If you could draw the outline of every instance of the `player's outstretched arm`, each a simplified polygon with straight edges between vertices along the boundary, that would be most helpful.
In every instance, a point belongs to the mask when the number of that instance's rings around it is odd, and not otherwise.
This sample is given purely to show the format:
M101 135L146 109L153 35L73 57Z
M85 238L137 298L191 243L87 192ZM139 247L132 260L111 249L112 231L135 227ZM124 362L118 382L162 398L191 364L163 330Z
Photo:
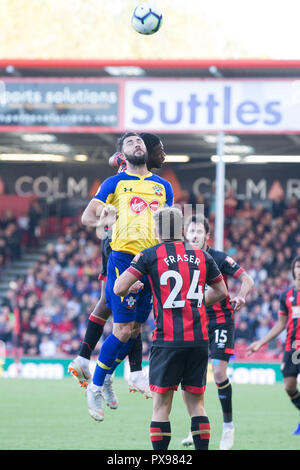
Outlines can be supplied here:
M223 279L222 280L216 283L212 284L209 288L205 293L205 304L206 306L210 306L224 299L228 295L228 291L225 283Z
M82 215L81 220L84 225L91 227L95 227L97 231L97 235L100 239L104 232L105 227L111 227L115 222L118 216L117 214L117 210L114 206L109 204L105 205L96 200L91 200Z
M252 342L248 347L247 350L247 354L248 356L255 352L259 351L259 350L262 346L278 336L286 327L288 319L289 318L285 315L280 315L277 321L270 331L264 337L257 341Z
M99 223L100 216L105 206L105 205L98 201L99 200L92 199L87 206L82 215L81 220L82 224L91 227L97 227Z

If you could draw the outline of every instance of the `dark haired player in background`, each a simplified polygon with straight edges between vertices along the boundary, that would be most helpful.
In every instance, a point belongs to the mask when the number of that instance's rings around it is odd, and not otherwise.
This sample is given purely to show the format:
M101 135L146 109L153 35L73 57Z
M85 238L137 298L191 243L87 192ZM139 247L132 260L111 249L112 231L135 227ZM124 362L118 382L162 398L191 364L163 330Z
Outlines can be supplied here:
M80 348L79 354L70 364L68 370L77 380L82 387L86 388L91 379L89 364L91 355L103 332L104 327L107 320L111 316L111 311L106 305L105 288L107 273L107 262L111 249L110 243L111 239L111 231L106 231L106 236L102 240L102 269L98 279L101 281L101 296L95 308L89 317L86 332ZM142 371L142 345L141 334L139 334L131 350L128 355L130 368L129 385L130 391L139 391L147 398L151 397L148 382ZM148 152L147 163L148 170L161 168L165 158L165 154L163 145L159 137L152 133L141 133L140 135L145 143ZM104 384L103 396L106 402L112 409L116 409L118 405L117 398L113 390L111 374L107 374ZM118 147L118 151L109 160L109 165L118 168L118 172L125 171L127 167L127 163L125 158Z
M252 343L248 347L248 351L249 355L259 350L264 345L276 337L287 328L287 333L284 352L281 369L285 389L294 406L300 411L300 393L297 387L297 377L300 372L300 256L297 256L292 263L291 270L294 281L294 285L285 290L280 296L280 309L278 313L278 320L270 331L261 339ZM297 427L293 434L300 435L300 419Z
M134 256L139 252L157 243L157 239L154 234L154 223L153 216L156 210L166 205L172 206L174 197L172 187L168 181L150 172L147 167L147 149L143 140L137 133L127 132L119 140L119 150L126 156L127 170L106 179L101 185L97 193L87 206L82 215L82 223L90 227L95 227L97 234L102 233L105 227L112 227L111 252L109 256L107 267L107 278L105 290L106 306L112 310L113 320L112 331L102 344L92 381L86 389L89 413L93 419L101 422L104 418L103 404L104 382L107 374L111 375L117 366L128 354L141 330L141 326L147 319L152 309L152 296L150 284L145 277L145 287L141 293L133 293L123 298L114 294L113 289L115 280L129 265Z
M252 288L254 284L252 278L230 257L222 251L216 250L212 248L207 244L210 237L210 231L208 219L203 217L192 216L185 228L185 237L191 244L208 252L213 258L216 263L226 282L227 276L231 276L237 279L241 282L240 288L237 296L231 299L228 294L225 299L210 306L206 309L209 321L209 338L210 354L215 382L217 387L223 414L223 429L220 444L220 450L228 450L232 448L234 441L234 428L232 414L232 387L227 375L227 367L230 356L234 354L234 307L236 311L245 304L245 299ZM190 435L182 441L183 445L187 446L193 443Z
M204 408L204 396L208 356L208 341L207 320L204 303L210 305L225 298L227 294L227 289L222 276L215 262L209 254L182 241L183 216L181 210L173 207L160 209L154 216L160 243L137 254L129 267L115 282L114 291L118 296L125 296L133 286L137 289L143 286L139 280L148 274L151 284L156 327L153 336L153 344L150 355L149 380L153 398L153 413L149 431L153 450L167 450L171 437L171 427L169 419L172 405L174 391L181 385L184 400L191 419L191 431L195 450L209 450L210 424ZM204 292L206 283L212 287Z

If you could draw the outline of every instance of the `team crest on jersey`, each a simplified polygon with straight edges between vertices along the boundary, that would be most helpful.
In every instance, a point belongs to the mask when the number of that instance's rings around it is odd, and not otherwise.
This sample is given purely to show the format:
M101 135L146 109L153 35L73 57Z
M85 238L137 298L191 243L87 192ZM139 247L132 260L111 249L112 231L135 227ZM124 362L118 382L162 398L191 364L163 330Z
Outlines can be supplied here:
M226 256L225 261L227 261L230 266L233 267L236 265L236 261L229 256Z
M136 214L140 214L146 210L149 207L151 211L155 212L159 207L159 202L156 200L151 201L149 204L142 198L138 196L135 196L130 199L129 204L130 209L132 213Z
M130 310L133 310L135 308L136 298L135 298L131 296L130 297L126 299L127 304L126 308Z
M160 187L162 186L156 185L151 189L154 189L156 195L158 196L162 196L163 194L163 189Z

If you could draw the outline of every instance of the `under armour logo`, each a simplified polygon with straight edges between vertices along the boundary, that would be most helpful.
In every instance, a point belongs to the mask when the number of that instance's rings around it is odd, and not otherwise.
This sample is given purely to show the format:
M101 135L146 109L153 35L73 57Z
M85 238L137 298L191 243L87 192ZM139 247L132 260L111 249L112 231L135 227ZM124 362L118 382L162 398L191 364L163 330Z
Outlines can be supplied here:
M132 192L133 188L128 188L124 187L124 192L128 192L126 191Z

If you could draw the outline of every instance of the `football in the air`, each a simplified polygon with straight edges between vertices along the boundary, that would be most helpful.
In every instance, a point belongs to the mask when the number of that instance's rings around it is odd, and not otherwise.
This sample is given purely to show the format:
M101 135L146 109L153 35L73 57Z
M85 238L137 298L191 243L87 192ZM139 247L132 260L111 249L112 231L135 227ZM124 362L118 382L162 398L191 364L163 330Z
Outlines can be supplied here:
M163 18L161 12L155 7L147 3L142 3L137 5L134 10L132 14L131 21L132 26L134 30L141 34L146 35L151 35L157 32L161 28Z

